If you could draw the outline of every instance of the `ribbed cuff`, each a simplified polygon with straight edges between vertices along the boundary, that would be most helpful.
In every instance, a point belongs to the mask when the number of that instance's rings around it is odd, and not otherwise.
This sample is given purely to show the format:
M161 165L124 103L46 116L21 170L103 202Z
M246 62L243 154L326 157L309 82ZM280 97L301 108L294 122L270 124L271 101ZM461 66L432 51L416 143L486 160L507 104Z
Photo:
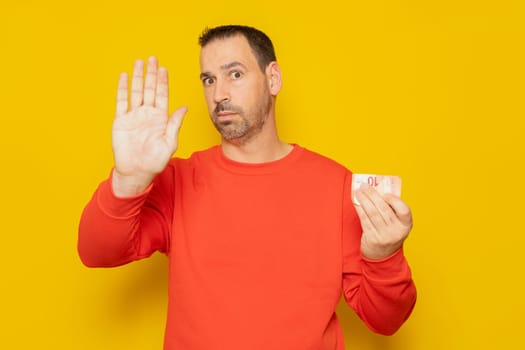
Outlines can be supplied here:
M380 259L369 259L363 256L362 255L363 265L363 272L366 276L369 279L377 281L389 281L410 278L411 273L407 262L403 252L403 248L400 248L390 256Z
M142 193L128 197L117 197L112 190L111 181L111 177L100 184L96 194L97 203L100 209L109 217L126 219L132 216L138 215L153 185L152 183Z

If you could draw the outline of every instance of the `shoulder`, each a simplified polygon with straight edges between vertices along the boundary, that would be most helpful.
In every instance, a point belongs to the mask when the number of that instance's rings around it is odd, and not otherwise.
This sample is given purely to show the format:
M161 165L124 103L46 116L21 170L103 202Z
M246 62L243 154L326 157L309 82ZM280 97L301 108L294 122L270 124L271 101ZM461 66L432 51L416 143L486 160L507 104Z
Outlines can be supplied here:
M207 149L196 151L187 158L179 157L175 157L171 158L164 170L157 176L158 182L163 181L171 183L176 182L186 183L188 179L194 179L196 172L200 172L213 166L214 161L213 160L217 153L217 146L214 146Z
M193 152L188 158L175 157L170 160L168 166L175 168L188 167L193 167L201 163L205 163L213 159L217 156L218 146L219 145L215 145L206 149Z
M310 168L314 169L318 172L324 172L340 174L346 175L352 172L343 165L336 161L328 157L316 152L303 147L297 145L296 147L300 147L302 150L301 159L301 163L304 164Z

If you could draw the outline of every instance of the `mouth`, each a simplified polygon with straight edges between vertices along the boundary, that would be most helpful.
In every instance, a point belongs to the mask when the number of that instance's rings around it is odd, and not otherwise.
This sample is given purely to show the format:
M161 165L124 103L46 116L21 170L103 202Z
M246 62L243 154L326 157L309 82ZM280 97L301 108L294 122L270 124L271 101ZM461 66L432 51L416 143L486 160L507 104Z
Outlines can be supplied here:
M223 122L232 120L237 113L232 111L222 111L215 114L218 121L222 121Z
M225 110L220 111L216 112L216 115L219 116L224 116L236 114L238 113L234 111Z

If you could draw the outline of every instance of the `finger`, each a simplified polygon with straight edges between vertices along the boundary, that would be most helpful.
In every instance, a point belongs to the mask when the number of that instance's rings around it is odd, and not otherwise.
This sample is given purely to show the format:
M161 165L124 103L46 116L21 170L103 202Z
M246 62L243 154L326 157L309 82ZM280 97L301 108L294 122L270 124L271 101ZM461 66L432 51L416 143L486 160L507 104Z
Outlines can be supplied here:
M363 192L374 206L379 214L378 219L382 217L382 222L380 221L377 222L378 225L382 223L388 225L397 223L398 219L395 212L385 200L383 196L374 188L371 186L367 185L363 190Z
M368 186L361 186L361 188L356 191L356 197L360 204L360 208L366 215L370 222L374 227L376 229L382 228L385 224L384 220L373 202L370 198L366 190Z
M158 70L157 82L155 100L155 106L167 113L168 109L168 94L169 96L168 88L169 90L168 81L168 73L166 67L160 67Z
M142 104L143 100L143 83L144 77L143 79L144 62L141 60L136 60L134 66L132 79L131 86L131 108L133 109L138 107Z
M376 231L368 216L361 206L359 205L355 205L355 208L360 220L363 232L369 232Z
M116 112L116 117L119 117L125 114L128 110L128 77L127 73L122 73L119 78L117 93Z
M408 205L399 197L392 194L385 194L384 198L385 200L395 213L398 219L403 225L408 226L412 226L412 216L411 211Z
M184 117L188 109L186 106L182 106L175 111L172 115L168 122L166 130L166 136L168 141L172 146L174 151L177 146L178 137L182 123Z
M155 102L155 94L157 82L157 65L158 65L156 57L151 56L148 60L144 88L144 100L143 102L145 106L153 106Z

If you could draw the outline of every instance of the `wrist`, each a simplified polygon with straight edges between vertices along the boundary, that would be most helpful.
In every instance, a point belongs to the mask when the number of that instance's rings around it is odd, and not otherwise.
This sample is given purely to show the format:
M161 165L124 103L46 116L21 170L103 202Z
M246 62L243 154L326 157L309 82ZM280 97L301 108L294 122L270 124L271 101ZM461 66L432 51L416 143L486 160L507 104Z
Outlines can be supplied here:
M153 180L154 176L148 175L126 175L119 173L117 169L113 169L111 182L113 194L117 197L131 197L141 193L145 191L150 185Z
M361 255L365 258L371 260L381 260L389 257L393 255L402 248L403 244L402 242L396 244L377 246L371 247L370 245L362 244L361 247Z

